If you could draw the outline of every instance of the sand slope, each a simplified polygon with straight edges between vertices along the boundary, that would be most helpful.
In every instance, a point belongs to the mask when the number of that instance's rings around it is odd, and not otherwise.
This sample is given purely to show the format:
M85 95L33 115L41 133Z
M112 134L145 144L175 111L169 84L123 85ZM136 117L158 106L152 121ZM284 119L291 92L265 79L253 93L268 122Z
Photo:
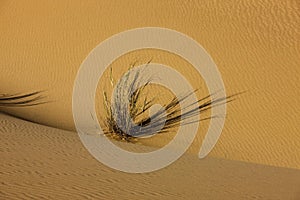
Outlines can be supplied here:
M102 41L117 33L134 28L150 26L155 26L173 29L188 35L201 44L209 53L216 63L222 75L227 93L231 94L245 90L249 91L228 107L228 115L222 137L211 155L216 157L285 167L300 168L299 100L300 48L300 16L298 0L273 0L269 1L257 0L200 1L166 0L140 0L136 1L128 0L92 0L88 1L72 0L55 0L51 1L31 0L24 1L16 0L0 0L0 91L7 93L29 92L39 90L47 90L47 94L52 103L37 107L6 110L9 112L46 125L70 130L74 129L71 106L73 84L80 65L91 50ZM167 60L171 67L180 62L164 56L156 58L157 62ZM126 66L137 59L144 58L149 60L150 56L142 54L120 64ZM186 71L191 80L194 75L186 65L181 65L182 71ZM201 143L200 139L196 145L198 150Z
M300 170L271 167L261 165L211 158L200 160L194 155L186 154L171 166L155 172L146 174L128 174L113 170L96 161L83 146L75 132L70 132L35 124L1 114L0 119L0 199L215 199L238 199L262 199L295 200L300 199ZM147 148L138 145L133 148Z

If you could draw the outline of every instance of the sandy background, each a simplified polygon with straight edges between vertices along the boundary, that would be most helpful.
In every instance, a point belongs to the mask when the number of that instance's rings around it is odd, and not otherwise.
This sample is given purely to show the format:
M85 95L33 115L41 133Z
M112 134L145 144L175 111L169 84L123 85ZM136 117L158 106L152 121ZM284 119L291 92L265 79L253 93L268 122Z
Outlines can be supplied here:
M173 164L159 171L143 174L128 174L113 170L103 165L92 157L82 145L76 133L57 129L28 122L0 114L0 155L1 159L0 168L0 199L173 199L191 199L238 200L242 199L249 200L259 199L264 200L268 199L277 200L296 200L300 198L300 174L300 170L273 167L262 165L212 158L200 160L193 154L186 154ZM132 150L138 149L149 150L153 149L143 146L126 144Z
M249 91L241 96L233 103L228 105L228 115L222 135L217 145L210 155L214 157L285 167L300 169L299 100L300 31L299 27L300 15L298 1L190 1L74 1L0 0L0 58L1 62L0 75L0 90L7 93L29 92L35 90L47 90L48 99L54 102L42 106L18 109L9 109L5 111L41 124L67 130L74 130L71 107L73 83L81 63L91 50L102 41L114 34L137 27L154 26L164 27L176 30L189 35L197 41L209 52L222 74L228 95L245 90ZM178 62L170 57L160 56L154 52L140 54L137 59L146 60L154 55L155 59L172 65ZM194 80L187 65L183 63L181 68L190 80ZM201 135L193 145L191 152L197 152L201 143ZM121 62L123 66L127 66L136 56ZM6 127L1 125L2 129Z

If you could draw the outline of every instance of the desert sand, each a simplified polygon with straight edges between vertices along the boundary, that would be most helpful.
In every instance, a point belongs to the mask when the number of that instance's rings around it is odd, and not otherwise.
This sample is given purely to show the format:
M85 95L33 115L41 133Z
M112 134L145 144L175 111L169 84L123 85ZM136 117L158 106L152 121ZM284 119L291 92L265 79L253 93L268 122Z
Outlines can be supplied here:
M243 91L248 91L228 107L226 122L222 135L216 147L210 154L215 157L284 167L300 168L300 142L298 118L299 114L299 92L300 56L299 2L295 0L281 1L241 1L237 0L225 1L87 1L74 0L70 1L45 1L31 0L27 1L5 0L0 2L0 58L1 62L0 77L0 92L14 94L45 90L50 103L42 106L18 109L10 109L5 111L20 117L42 124L71 131L75 131L72 113L72 96L74 80L80 65L92 49L102 41L117 33L134 28L153 26L173 29L188 35L202 45L212 57L222 75L227 94L232 94ZM162 56L158 53L141 53L136 56L117 59L115 63L120 63L124 67L135 61L145 62L154 57L155 61L167 64L181 70L193 84L193 86L204 90L202 96L206 96L203 81L198 84L191 67L180 59L174 59L172 55ZM202 142L203 130L199 130L200 136L194 146L194 152L198 151Z
M18 108L0 108L0 112L9 113L0 115L0 132L1 174L0 199L66 199L70 198L123 199L147 198L166 199L300 199L300 144L299 123L300 107L299 100L300 58L300 5L298 0L250 1L231 0L227 1L187 1L173 0L105 1L55 0L51 1L29 0L0 0L0 93L15 94L43 91L49 103L37 106ZM131 29L150 26L173 29L191 37L205 48L216 64L221 74L228 95L246 91L233 102L228 104L225 126L219 141L213 150L205 160L199 160L197 156L208 126L209 121L201 122L196 139L186 154L176 162L167 168L148 174L128 174L115 171L103 165L92 157L82 145L76 133L72 113L72 97L74 82L80 65L87 56L98 44L115 34ZM144 64L150 60L170 66L182 73L196 90L200 88L199 98L207 95L207 88L201 76L195 75L193 67L183 59L162 51L149 49L129 53L115 60L112 64L116 78L132 63ZM161 146L171 140L167 134L139 144L125 144L126 148L147 150ZM97 95L98 101L102 94L99 88Z
M300 198L300 170L281 168L208 157L200 161L196 155L187 153L177 161L164 169L144 174L129 174L114 170L102 164L92 157L83 146L76 132L65 131L40 125L2 114L0 114L0 141L1 145L0 152L1 161L0 168L0 199L7 199L223 199L249 199L295 200ZM133 148L149 149L149 147L127 144Z

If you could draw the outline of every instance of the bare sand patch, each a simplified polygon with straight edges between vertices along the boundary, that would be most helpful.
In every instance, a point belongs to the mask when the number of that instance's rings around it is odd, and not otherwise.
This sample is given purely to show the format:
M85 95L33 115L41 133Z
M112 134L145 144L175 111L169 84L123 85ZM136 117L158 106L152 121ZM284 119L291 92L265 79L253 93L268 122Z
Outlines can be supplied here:
M110 169L93 158L82 145L76 133L48 127L21 120L4 114L0 114L0 199L7 199L124 199L249 199L295 200L300 198L300 171L292 169L273 167L236 161L231 161L209 157L200 161L196 155L187 153L176 162L166 168L155 172L144 174L129 174ZM145 146L128 144L134 148L150 148Z

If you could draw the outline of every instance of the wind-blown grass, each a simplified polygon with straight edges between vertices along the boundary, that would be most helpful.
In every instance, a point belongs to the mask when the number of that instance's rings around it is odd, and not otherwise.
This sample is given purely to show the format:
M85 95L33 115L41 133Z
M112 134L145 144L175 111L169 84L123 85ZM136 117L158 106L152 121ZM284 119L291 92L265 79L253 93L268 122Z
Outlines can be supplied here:
M46 103L46 102L42 100L46 97L42 95L42 92L38 91L36 92L35 92L24 94L16 94L12 95L4 94L0 94L0 108L3 107L21 107L34 106Z
M221 98L213 98L213 96L208 95L182 108L180 107L181 103L185 102L195 91L185 94L180 97L175 97L160 109L150 116L145 116L146 113L154 103L153 97L150 101L145 93L145 89L151 82L151 78L148 78L141 87L137 87L143 79L143 75L142 70L138 70L135 74L129 71L123 75L121 79L115 87L115 91L113 95L113 100L109 100L107 92L103 91L104 106L105 110L104 125L104 134L112 138L129 142L136 141L138 137L151 135L165 133L176 127L177 127L192 123L197 123L203 120L207 120L214 117L223 117L221 116L213 116L193 121L193 117L210 109L214 106L217 106L232 101L235 95ZM111 68L110 77L110 82L113 87L114 83L112 75L112 70ZM135 92L133 88L137 88Z

